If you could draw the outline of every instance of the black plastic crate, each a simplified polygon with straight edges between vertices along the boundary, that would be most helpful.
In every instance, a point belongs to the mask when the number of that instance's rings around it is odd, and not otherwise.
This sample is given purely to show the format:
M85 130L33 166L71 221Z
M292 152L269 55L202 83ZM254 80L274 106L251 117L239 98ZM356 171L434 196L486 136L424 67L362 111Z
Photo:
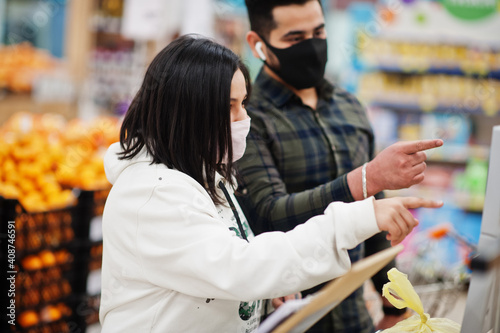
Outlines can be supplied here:
M31 254L40 252L42 250L54 250L71 246L75 236L74 227L75 221L75 216L74 211L77 206L73 206L44 212L27 212L17 200L9 199L3 199L2 210L2 234L9 233L9 224L15 223L15 235L16 257L19 259Z
M82 330L82 332L85 332L86 328L99 322L100 294L90 295L83 294L75 298L75 302L73 305L76 322L75 326Z
M102 239L101 221L105 203L110 189L102 189L104 190L88 191L81 191L79 194L78 204L76 208L75 215L78 222L75 226L75 235L76 239L86 242L89 241L101 241Z
M9 221L14 221L16 250L13 262L16 280L16 323L14 327L5 320L1 320L0 332L85 332L86 328L98 321L100 294L100 269L102 261L102 214L109 189L95 191L74 191L78 198L76 206L44 212L36 213L26 212L17 200L9 200L0 197L0 244L1 248L0 255L2 267L0 287L4 290L9 290L8 270L3 268L10 266L8 249L9 239ZM68 255L68 261L58 260L50 267L40 266L40 262L35 258L45 251L61 256ZM19 322L19 316L25 312L33 317L36 313L39 318L38 322L28 327L23 327ZM48 306L55 314L50 322L39 319L51 311L47 311ZM57 320L57 314L52 307L70 308ZM10 298L4 293L1 306L9 306Z
M0 225L1 267L0 278L3 283L2 287L1 306L7 308L7 314L11 315L1 319L0 328L2 332L69 332L68 323L74 320L70 301L73 291L74 275L74 233L73 226L75 222L74 206L43 212L27 212L17 200L0 198L0 215L2 220Z
M100 296L102 256L102 216L106 200L109 193L109 189L94 191L82 191L79 196L79 202L76 212L79 218L77 228L75 231L77 246L75 253L75 270L74 291L76 298L76 302L73 306L77 325L84 332L90 326L98 323L98 320Z
M86 295L93 295L100 292L100 284L96 285L96 279L100 277L100 271L102 264L102 241L91 242L90 241L85 244L81 244L75 256L76 257L75 268L74 292L79 295L85 294Z
M76 279L74 285L75 294L81 295L88 295L94 293L88 290L89 276L95 271L100 269L102 261L102 215L106 199L110 189L96 191L82 191L79 196L79 202L76 211L78 218L78 225L75 231L76 239L75 259Z

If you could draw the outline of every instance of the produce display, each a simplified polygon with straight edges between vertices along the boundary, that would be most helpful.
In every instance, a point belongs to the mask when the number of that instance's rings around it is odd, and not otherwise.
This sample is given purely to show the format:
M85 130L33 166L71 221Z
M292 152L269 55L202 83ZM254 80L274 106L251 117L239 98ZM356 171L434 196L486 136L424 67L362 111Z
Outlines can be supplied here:
M56 61L47 51L35 48L28 43L23 43L0 48L0 88L4 88L14 92L31 92L33 80L39 73L53 69L56 65Z
M0 196L11 199L18 199L26 210L30 212L45 211L65 207L74 203L76 199L71 189L76 188L87 190L92 190L105 188L110 186L105 176L102 158L105 150L111 143L118 141L119 129L119 121L112 117L100 117L88 123L76 119L68 122L61 116L50 114L17 113L8 120L0 130Z
M14 238L15 250L12 257L3 257L17 274L14 285L16 291L13 300L16 314L14 332L44 333L53 332L72 332L75 328L83 329L97 320L99 294L88 295L89 284L100 271L102 256L102 238L99 234L99 222L110 186L105 176L102 157L111 143L118 141L120 121L114 117L102 116L88 122L78 119L68 121L60 115L21 112L13 115L0 129L0 214L3 221L11 221L15 229ZM7 224L2 224L0 233L7 233ZM93 285L94 290L99 289L99 285ZM8 328L0 326L2 332ZM7 281L6 277L2 276L2 281ZM87 309L82 312L75 309ZM0 243L6 248L8 244Z

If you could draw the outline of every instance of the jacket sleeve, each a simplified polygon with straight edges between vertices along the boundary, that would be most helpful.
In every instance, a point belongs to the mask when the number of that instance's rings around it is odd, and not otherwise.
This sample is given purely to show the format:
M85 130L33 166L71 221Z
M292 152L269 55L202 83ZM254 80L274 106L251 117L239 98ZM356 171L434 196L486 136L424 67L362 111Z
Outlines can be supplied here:
M138 215L139 222L137 230L135 246L144 277L154 284L192 296L244 301L283 296L314 286L343 274L351 267L347 251L379 231L375 218L372 199L349 204L341 203L330 204L322 215L316 216L288 233L272 232L258 235L248 243L239 238L218 219L213 204L208 196L200 191L188 191L184 182L175 182L156 187L153 194Z
M305 191L294 193L288 193L287 189L276 166L271 149L268 144L272 140L266 130L268 126L274 126L266 122L266 118L252 117L252 125L250 133L247 139L247 144L245 155L236 163L240 174L243 195L239 196L238 199L250 222L255 233L260 233L270 231L287 231L292 229L297 225L318 214L322 213L329 203L336 201L349 202L353 201L347 182L347 175L341 176L327 183Z

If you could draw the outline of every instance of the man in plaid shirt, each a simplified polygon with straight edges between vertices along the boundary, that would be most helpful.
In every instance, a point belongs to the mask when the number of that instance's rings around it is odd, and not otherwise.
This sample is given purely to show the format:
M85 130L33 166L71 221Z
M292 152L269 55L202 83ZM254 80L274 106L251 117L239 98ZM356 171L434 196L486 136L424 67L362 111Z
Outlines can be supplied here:
M345 91L331 84L323 78L326 61L326 33L320 0L246 0L251 27L247 40L255 56L263 60L264 65L257 77L247 108L252 124L244 157L237 162L241 177L239 199L255 234L273 230L288 231L323 211L333 201L350 202L372 196L381 197L384 189L406 188L423 180L426 156L423 150L443 145L441 140L427 140L393 144L374 158L374 136L365 111L356 98ZM364 302L361 287L314 326L309 332L373 332L375 329ZM379 234L349 252L352 262L391 246L385 235ZM403 314L384 299L384 317L378 328L390 327L403 318ZM394 266L394 262L372 278L379 293L387 279L387 271ZM302 293L306 294L319 290L317 288Z

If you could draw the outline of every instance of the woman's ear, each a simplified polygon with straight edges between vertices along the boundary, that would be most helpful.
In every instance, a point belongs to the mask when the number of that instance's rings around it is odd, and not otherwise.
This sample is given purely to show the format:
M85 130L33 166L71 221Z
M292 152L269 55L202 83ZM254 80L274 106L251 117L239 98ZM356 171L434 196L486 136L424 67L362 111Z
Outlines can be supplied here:
M249 31L246 36L246 40L252 51L253 56L260 59L264 61L266 61L267 58L264 51L263 52L264 43L263 43L261 38L257 33L253 31Z

